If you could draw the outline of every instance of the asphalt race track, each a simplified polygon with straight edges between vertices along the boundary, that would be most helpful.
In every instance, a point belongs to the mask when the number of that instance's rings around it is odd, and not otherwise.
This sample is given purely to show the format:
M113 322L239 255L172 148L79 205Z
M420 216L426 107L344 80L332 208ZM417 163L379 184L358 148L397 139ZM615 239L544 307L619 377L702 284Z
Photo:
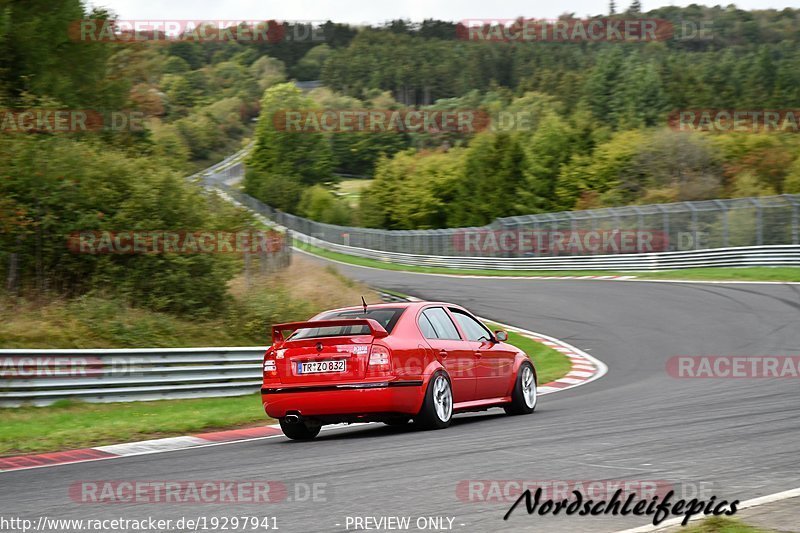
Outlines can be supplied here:
M292 443L282 437L235 444L0 474L0 509L4 515L61 518L172 518L205 516L276 515L280 530L288 532L345 531L347 516L426 516L454 517L453 531L614 531L648 524L647 517L529 517L520 506L507 522L501 519L511 504L467 502L457 497L456 488L463 480L667 480L686 492L701 487L720 498L745 500L800 486L800 387L796 379L674 379L665 370L667 360L674 355L797 355L800 351L800 285L653 283L644 282L469 279L391 272L337 265L344 274L371 284L428 299L453 301L485 317L560 338L594 355L609 366L608 375L588 385L543 397L534 416L506 417L500 410L458 417L448 430L429 432L369 425L326 431L312 443ZM326 483L326 495L315 502L293 501L273 505L121 504L79 504L68 496L69 485L82 480L137 480L276 480L288 483Z

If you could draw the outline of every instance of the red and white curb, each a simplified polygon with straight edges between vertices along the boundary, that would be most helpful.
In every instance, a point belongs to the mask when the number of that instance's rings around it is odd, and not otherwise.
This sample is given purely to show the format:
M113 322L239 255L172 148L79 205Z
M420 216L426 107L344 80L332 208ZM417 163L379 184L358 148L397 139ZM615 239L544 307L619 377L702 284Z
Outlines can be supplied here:
M150 454L278 437L283 435L279 425L205 433L200 434L109 445L68 451L0 458L0 473L5 472L111 459L116 458ZM608 371L606 365L592 356L565 342L546 335L500 323L492 320L480 319L498 324L508 330L519 334L541 343L562 353L571 360L571 370L567 375L555 381L543 384L538 387L538 395L545 395L573 388L598 379ZM340 424L323 427L323 431L344 427ZM348 427L364 425L352 424Z
M101 460L119 457L150 454L196 447L258 439L282 435L279 425L270 426L198 434L190 436L184 436L102 446L91 448L49 453L0 458L0 472L44 467L57 465Z

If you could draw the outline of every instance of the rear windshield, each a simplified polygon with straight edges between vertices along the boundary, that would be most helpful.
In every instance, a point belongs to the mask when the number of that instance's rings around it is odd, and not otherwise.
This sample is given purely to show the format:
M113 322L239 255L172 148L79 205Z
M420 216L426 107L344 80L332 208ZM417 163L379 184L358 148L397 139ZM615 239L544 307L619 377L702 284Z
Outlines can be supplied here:
M352 319L373 319L383 326L390 334L405 308L376 308L368 309L366 313L362 310L337 311L323 315L315 320ZM370 335L370 328L366 325L356 325L352 326L340 326L316 328L306 328L298 330L289 338L292 340L326 337L361 335Z

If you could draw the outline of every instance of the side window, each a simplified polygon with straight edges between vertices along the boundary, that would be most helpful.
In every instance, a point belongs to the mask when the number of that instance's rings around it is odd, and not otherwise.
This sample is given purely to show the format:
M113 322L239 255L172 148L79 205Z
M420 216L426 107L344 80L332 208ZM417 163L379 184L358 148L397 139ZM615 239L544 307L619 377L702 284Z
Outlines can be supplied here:
M436 331L430 321L424 313L419 316L418 323L420 330L425 338L430 339L436 339L437 337Z
M490 332L481 324L472 317L457 309L449 309L467 336L469 341L478 341L491 340L492 336Z
M436 338L447 340L461 340L457 329L452 321L443 308L436 307L428 309L423 312L423 316L428 319L436 335Z

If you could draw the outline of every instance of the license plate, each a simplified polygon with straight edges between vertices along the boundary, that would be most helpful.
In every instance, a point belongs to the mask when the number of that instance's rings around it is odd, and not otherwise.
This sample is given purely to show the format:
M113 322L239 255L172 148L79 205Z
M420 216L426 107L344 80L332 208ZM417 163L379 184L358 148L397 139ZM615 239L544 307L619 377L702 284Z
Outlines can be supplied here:
M327 373L346 372L346 360L328 360L326 361L320 361L297 363L297 374Z

